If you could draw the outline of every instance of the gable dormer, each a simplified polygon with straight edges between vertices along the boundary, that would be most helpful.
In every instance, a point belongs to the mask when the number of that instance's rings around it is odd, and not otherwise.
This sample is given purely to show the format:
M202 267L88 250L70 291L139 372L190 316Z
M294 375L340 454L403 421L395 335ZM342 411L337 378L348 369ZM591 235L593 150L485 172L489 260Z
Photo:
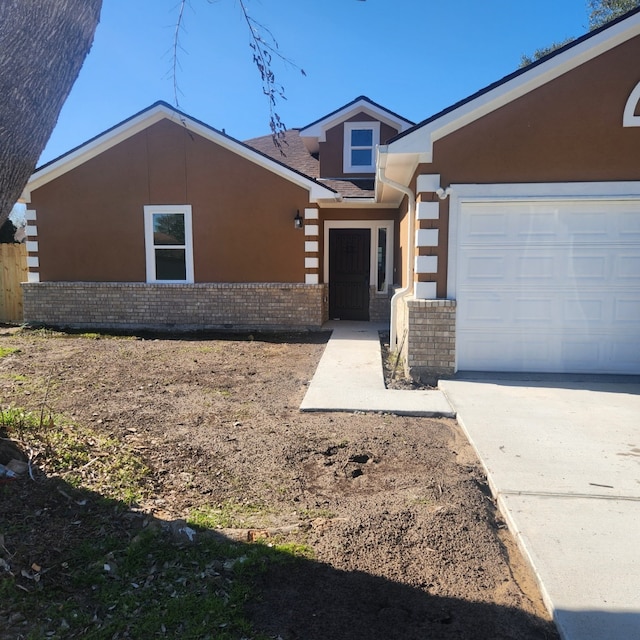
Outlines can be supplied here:
M386 143L392 138L412 126L411 122L371 101L366 96L361 96L343 107L301 129L300 135L308 151L319 158L320 178L372 178L375 173L376 149L377 145Z

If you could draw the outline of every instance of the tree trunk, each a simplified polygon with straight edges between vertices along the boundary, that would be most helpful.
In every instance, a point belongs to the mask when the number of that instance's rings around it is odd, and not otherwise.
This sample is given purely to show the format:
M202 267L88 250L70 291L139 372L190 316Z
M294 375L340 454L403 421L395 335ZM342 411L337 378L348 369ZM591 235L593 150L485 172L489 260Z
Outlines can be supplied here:
M61 109L90 49L99 19L102 0L0 0L0 226L9 214L30 176L55 126Z

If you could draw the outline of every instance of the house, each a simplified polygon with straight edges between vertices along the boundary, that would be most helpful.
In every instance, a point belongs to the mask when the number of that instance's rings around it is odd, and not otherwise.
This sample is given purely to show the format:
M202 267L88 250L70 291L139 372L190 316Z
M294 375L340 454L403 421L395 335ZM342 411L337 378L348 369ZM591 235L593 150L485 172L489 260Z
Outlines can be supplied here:
M24 284L25 321L52 325L123 328L318 328L329 318L390 321L392 345L403 353L408 371L415 377L430 378L463 370L640 374L640 65L640 10L635 10L416 125L363 96L304 127L288 132L283 157L267 137L242 143L160 102L36 171L23 194L29 205L29 282Z

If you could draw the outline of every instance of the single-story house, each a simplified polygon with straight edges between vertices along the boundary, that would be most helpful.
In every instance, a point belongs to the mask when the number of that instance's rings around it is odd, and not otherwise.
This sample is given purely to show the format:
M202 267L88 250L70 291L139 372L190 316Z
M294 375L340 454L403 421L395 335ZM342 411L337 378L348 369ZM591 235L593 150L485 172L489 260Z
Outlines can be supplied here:
M640 10L635 10L419 123L413 123L363 96L302 128L288 131L283 156L268 137L241 142L160 102L35 171L24 193L28 208L29 282L24 284L24 321L51 325L100 328L249 329L319 328L328 318L390 321L392 346L401 351L413 377L430 377L462 370L640 374Z

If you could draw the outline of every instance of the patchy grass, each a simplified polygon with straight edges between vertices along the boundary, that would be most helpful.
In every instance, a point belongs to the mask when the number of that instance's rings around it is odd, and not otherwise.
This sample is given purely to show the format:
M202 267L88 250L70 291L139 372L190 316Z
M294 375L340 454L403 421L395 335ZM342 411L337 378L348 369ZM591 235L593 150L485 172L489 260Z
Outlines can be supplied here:
M304 520L326 519L330 519L335 518L337 514L333 511L328 509L317 508L315 509L304 509L299 511L300 518Z
M44 491L46 507L31 513L25 510L25 520L12 519L0 532L0 621L7 620L12 626L8 632L32 640L48 638L88 638L92 639L176 637L183 639L266 640L266 636L254 633L243 609L248 599L257 597L253 590L254 576L272 563L294 562L314 557L310 546L293 542L245 543L222 542L209 531L223 527L242 527L262 520L270 511L265 505L230 502L194 510L187 520L197 533L192 543L176 535L171 526L148 515L128 510L131 504L148 493L148 470L135 454L120 443L73 424L59 416L47 416L11 406L0 411L0 437L30 451L39 474L36 484L23 485L27 491ZM29 535L39 538L32 524L43 516L60 518L60 540L56 542L57 562L30 561L31 567L15 564L17 553L11 552ZM64 528L82 527L83 538L65 546ZM50 553L51 544L43 542L38 558ZM28 625L28 635L21 634L21 625ZM0 493L13 490L13 486L3 486Z
M221 544L205 536L195 543L181 543L162 531L153 528L141 533L127 543L123 535L92 539L72 551L63 567L68 577L68 594L48 590L45 574L29 595L11 589L9 580L0 581L0 592L5 606L19 610L22 616L41 620L40 629L28 636L33 639L51 637L78 637L95 639L167 637L193 639L240 640L266 640L266 636L254 633L244 613L244 604L253 596L253 577L271 564L295 562L311 556L311 549L300 544L264 545Z
M272 511L264 505L241 503L230 500L215 506L204 505L192 510L187 518L187 522L195 526L202 527L209 529L254 527L266 524L265 518Z
M0 358L2 358L19 352L20 351L18 348L4 347L0 346Z
M149 494L148 478L150 471L134 452L118 441L100 435L87 428L76 425L60 417L11 407L0 410L0 436L14 440L22 444L31 451L31 458L44 472L57 475L74 487L82 487L97 491L106 497L122 501L128 505L138 502Z

